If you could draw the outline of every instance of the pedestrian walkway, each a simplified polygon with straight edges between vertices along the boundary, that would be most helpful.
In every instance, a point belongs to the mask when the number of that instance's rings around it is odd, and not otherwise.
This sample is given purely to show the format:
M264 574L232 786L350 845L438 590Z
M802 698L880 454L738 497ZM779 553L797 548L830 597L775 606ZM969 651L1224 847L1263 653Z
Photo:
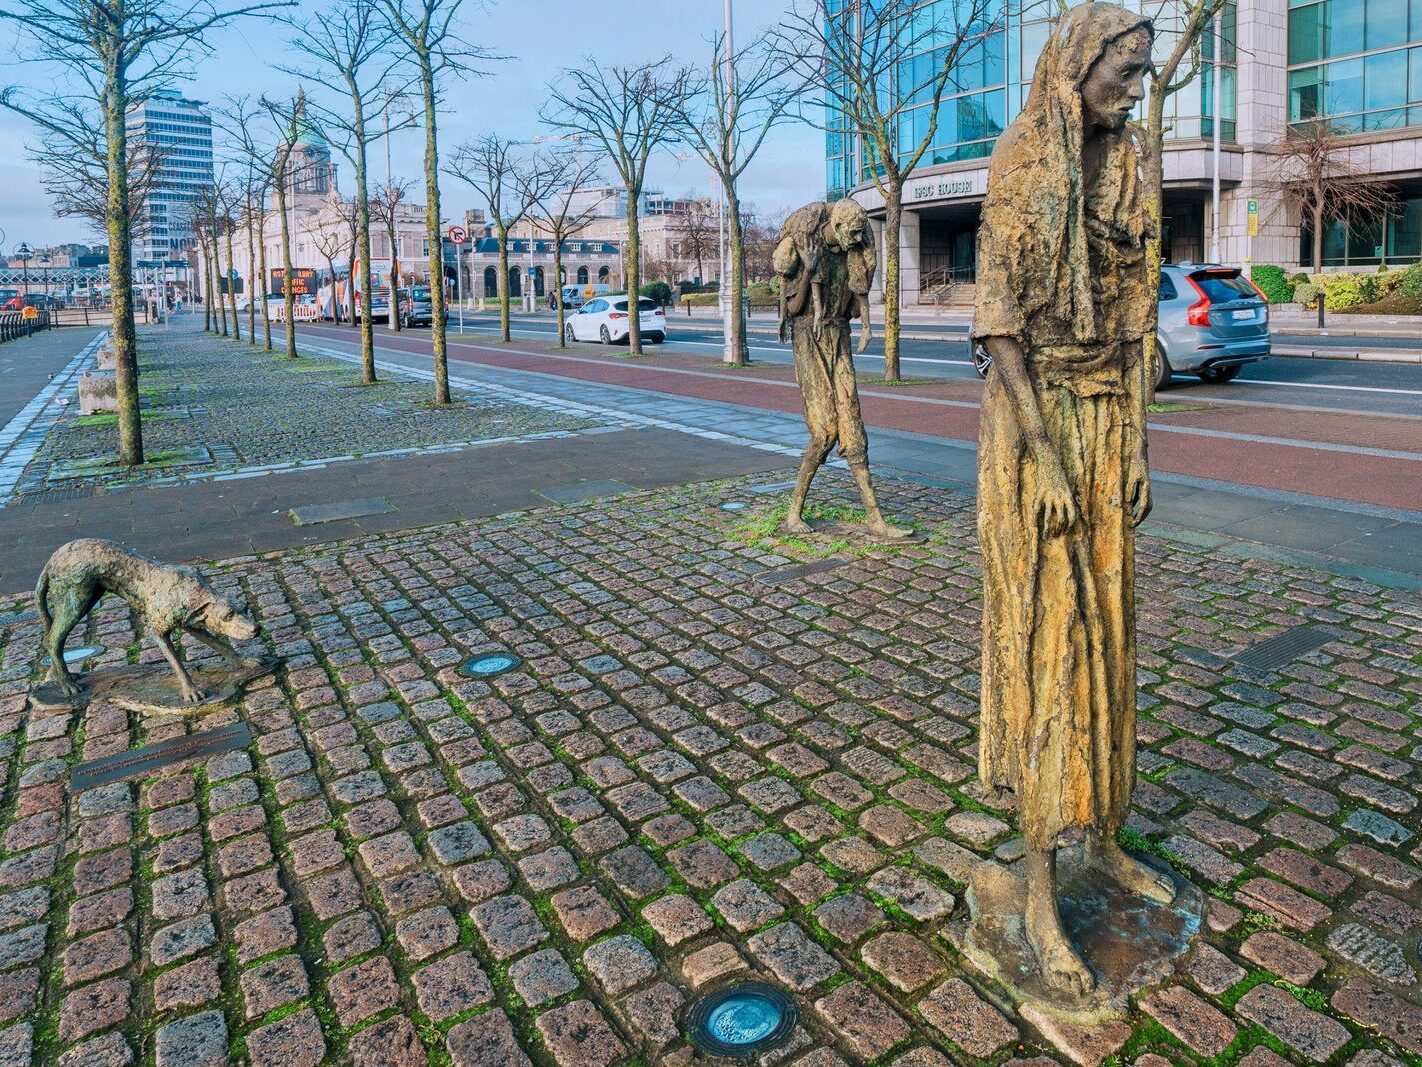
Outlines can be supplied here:
M51 330L30 338L10 342L0 347L0 475L0 503L11 494L52 427L66 415L71 404L77 408L77 378L90 364L94 353L108 331L80 328Z
M242 651L277 653L285 664L228 709L144 716L105 702L77 714L25 714L26 687L40 672L39 628L22 597L0 598L0 841L0 1061L7 1063L329 1065L684 1067L697 1062L685 1026L698 998L732 981L763 980L783 991L799 1014L768 1061L790 1067L1053 1067L1117 1063L1397 1067L1422 1055L1419 789L1422 604L1415 595L1268 560L1239 560L1147 533L1138 542L1139 660L1137 783L1124 841L1206 891L1207 913L1187 961L1118 1020L1082 1028L1013 1001L954 951L951 933L978 865L1013 863L1023 852L1012 818L976 781L981 600L972 500L961 492L894 479L882 486L886 511L918 521L920 542L816 561L792 544L763 544L779 503L761 475L415 530L401 528L232 560L210 569L213 582L248 606L265 631ZM79 763L234 727L242 747L83 789L71 783ZM86 667L161 661L135 618L120 606L105 609L71 640L95 650ZM632 430L585 438L582 448L656 432L706 453L776 457L677 431ZM817 484L817 501L853 506L851 479L831 470ZM556 445L545 441L461 455L468 476L498 457ZM156 503L192 489L153 489L123 495Z
M1169 473L1157 469L1153 472L1156 506L1151 523L1232 559L1262 554L1311 554L1315 564L1341 573L1404 588L1422 587L1422 513L1409 509L1331 499L1307 492L1242 486L1199 475ZM788 456L798 456L808 439L794 390L761 382L731 381L726 388L729 396L759 393L784 411L598 381L601 372L582 359L571 370L586 377L498 366L516 359L524 367L541 365L537 356L523 359L492 348L457 341L451 345L451 377L591 406L604 415L641 419L652 425L733 437L752 446L777 448ZM876 399L868 398L865 405L874 465L971 492L976 482L976 451L972 441L884 428L875 421ZM403 350L379 338L379 356L383 363L408 373L429 375L427 355ZM353 345L329 333L301 342L316 351L352 358ZM933 415L940 423L956 408L975 425L977 405L941 399ZM1320 480L1322 471L1293 479L1297 485ZM616 369L618 379L635 378L638 368ZM545 360L541 366L565 370L569 364ZM1410 461L1407 465L1413 487L1421 483ZM668 389L683 388L677 378ZM1166 448L1156 445L1152 457ZM460 357L471 354L474 365Z

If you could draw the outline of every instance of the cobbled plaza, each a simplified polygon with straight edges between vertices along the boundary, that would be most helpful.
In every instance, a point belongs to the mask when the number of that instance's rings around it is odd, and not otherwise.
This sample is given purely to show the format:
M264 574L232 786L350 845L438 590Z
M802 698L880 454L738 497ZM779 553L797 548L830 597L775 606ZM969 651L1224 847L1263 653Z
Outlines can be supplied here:
M1206 927L1178 977L1142 997L1128 1021L1075 1030L1037 1012L1023 1018L944 939L975 859L1019 855L1011 814L986 805L975 781L980 585L971 497L948 490L885 479L886 510L918 520L922 537L906 548L837 554L838 565L785 571L812 556L754 534L779 497L749 492L784 475L698 485L225 561L208 573L247 604L285 666L228 709L195 717L144 715L97 703L81 715L26 715L26 691L40 671L39 627L18 595L2 603L4 804L0 891L0 1063L282 1064L679 1064L699 1062L681 1027L687 1003L729 977L759 977L792 993L801 1020L790 1043L763 1062L801 1066L1110 1062L1142 1065L1329 1063L1376 1067L1422 1062L1422 838L1418 837L1422 599L1282 562L1220 560L1184 539L1140 538L1140 757L1129 845L1168 858L1209 895ZM74 763L241 720L253 731L252 747L75 793L66 780ZM156 660L125 607L110 600L71 641L105 648L92 665ZM1327 630L1328 643L1270 672L1235 663L1237 652L1301 623ZM495 651L521 657L519 669L484 682L460 674L466 660ZM824 486L844 505L855 499L847 476L830 472Z

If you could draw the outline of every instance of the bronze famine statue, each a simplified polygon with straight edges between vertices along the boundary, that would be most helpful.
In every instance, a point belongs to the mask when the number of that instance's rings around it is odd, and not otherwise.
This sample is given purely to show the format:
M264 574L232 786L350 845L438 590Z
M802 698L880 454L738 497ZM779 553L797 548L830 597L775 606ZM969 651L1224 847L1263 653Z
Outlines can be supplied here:
M1134 530L1151 510L1146 431L1149 371L1142 351L1152 289L1145 248L1154 231L1143 197L1142 154L1127 120L1141 99L1155 31L1150 20L1111 3L1085 3L1063 16L1038 62L1029 100L993 152L980 236L975 333L994 359L981 410L977 522L986 565L979 775L988 794L1015 799L1026 847L1024 932L1027 947L1047 988L1074 998L1089 994L1097 979L1065 931L1058 905L1057 849L1083 841L1082 868L1130 896L1168 905L1176 894L1172 878L1126 853L1117 843L1134 787L1136 736Z
M48 683L63 696L74 698L81 694L81 684L64 663L64 645L70 633L107 592L126 600L148 627L176 678L183 703L198 704L208 697L194 682L173 644L172 634L180 630L216 651L233 671L252 671L262 666L258 661L244 661L223 638L245 640L256 637L257 627L233 602L212 588L195 568L168 565L135 553L119 543L102 539L77 539L56 549L39 576L34 597L44 632L44 645L50 659Z
M912 536L913 531L888 525L880 511L868 468L868 451L849 341L851 316L862 321L858 352L864 352L872 336L868 299L876 267L874 240L865 211L848 197L831 205L819 201L796 210L785 221L773 259L781 296L780 339L792 342L797 377L810 433L784 527L787 532L801 534L812 531L803 514L810 482L836 443L852 473L863 501L869 531L878 538L896 540Z

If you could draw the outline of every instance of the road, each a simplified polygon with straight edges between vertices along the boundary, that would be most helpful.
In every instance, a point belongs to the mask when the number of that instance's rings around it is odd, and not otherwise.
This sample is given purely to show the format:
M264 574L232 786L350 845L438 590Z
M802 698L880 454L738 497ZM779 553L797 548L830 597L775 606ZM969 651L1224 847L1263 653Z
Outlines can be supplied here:
M1422 418L1422 364L1276 357L1244 368L1234 383L1207 386L1192 375L1176 375L1167 398L1171 402L1241 403ZM977 379L968 356L967 326L946 324L908 328L913 334L938 333L944 340L906 339L901 345L902 372L909 377L951 381ZM720 325L708 317L686 321L673 316L668 320L670 340L665 349L704 355L711 360L718 360L722 347ZM775 339L773 325L759 318L752 322L751 359L771 364L791 364L789 347ZM550 312L531 318L519 315L514 322L513 337L544 341L556 341L556 324ZM1274 342L1281 346L1307 341L1310 346L1358 345L1358 339L1276 333ZM497 315L465 313L465 332L482 336L498 335ZM1422 350L1422 338L1367 338L1368 347ZM882 342L878 338L856 362L869 373L883 366ZM579 345L579 350L597 353L597 345ZM1419 426L1418 450L1422 452L1422 430Z

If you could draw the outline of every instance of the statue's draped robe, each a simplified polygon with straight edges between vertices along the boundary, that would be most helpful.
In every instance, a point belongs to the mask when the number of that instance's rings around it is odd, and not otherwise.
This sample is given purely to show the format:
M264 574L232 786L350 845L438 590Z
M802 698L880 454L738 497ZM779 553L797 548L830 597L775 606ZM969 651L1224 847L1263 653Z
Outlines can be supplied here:
M981 697L980 775L989 794L1015 794L1021 829L1030 848L1049 849L1074 827L1114 833L1124 821L1135 779L1135 693L1134 545L1127 486L1143 384L1141 342L1151 297L1144 248L1150 228L1142 202L1138 149L1128 133L1108 135L1094 180L1083 175L1080 85L1109 42L1144 23L1115 5L1091 4L1074 10L1043 53L1027 108L1000 141L993 155L980 238L975 334L1018 341L1051 446L1059 455L1081 517L1063 536L1044 538L1033 508L1040 477L1005 385L997 373L990 374L981 411L978 522L985 567L984 643Z

